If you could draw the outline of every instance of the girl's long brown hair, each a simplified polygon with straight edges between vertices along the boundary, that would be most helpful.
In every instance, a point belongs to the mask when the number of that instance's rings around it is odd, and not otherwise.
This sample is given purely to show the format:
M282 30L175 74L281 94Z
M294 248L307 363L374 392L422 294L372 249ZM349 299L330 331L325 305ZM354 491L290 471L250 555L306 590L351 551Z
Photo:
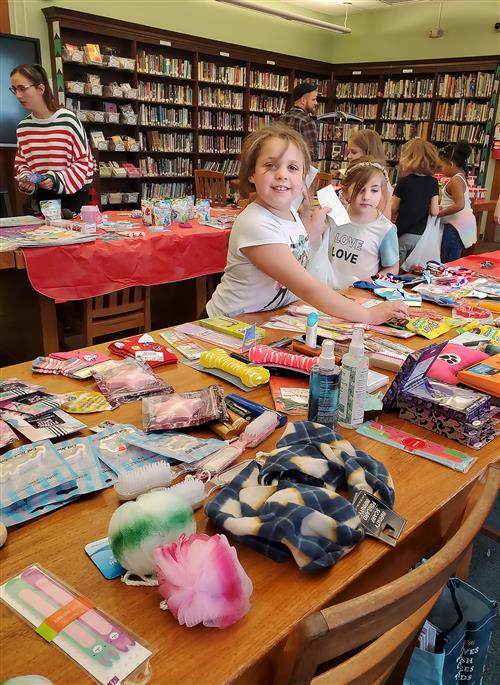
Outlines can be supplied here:
M20 64L11 71L10 76L11 78L14 74L18 73L28 79L33 84L39 86L44 85L44 89L43 98L46 105L50 112L54 112L61 108L60 106L55 98L50 85L46 71L40 64Z

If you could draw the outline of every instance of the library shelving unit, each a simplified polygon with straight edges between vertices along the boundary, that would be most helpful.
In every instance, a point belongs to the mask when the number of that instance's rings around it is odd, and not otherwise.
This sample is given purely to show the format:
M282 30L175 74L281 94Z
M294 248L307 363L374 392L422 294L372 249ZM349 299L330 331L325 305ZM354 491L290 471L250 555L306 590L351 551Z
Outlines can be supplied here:
M320 111L328 111L330 102L331 65L323 63L181 34L55 7L43 9L48 25L55 86L60 103L78 111L92 142L92 133L102 133L101 142L92 146L99 171L94 180L94 187L101 200L118 207L119 192L130 207L142 197L174 197L192 193L194 188L194 170L199 168L223 171L228 181L238 175L240 151L244 137L251 131L270 124L289 107L295 83L306 78L320 84ZM102 84L111 85L128 82L132 90L93 96L88 95L90 74L99 74ZM103 150L104 138L129 137L136 142L131 149ZM127 68L87 63L90 46L98 46L98 52L111 65L126 63ZM131 177L116 169L124 162L136 168ZM74 62L67 45L78 49L82 46L80 62ZM68 83L71 87L82 91L79 95L68 91ZM107 122L109 108L118 110ZM121 113L121 107L127 104L128 116ZM90 122L82 112L92 111ZM107 167L108 162L116 164L114 172ZM324 139L325 153L328 142Z
M392 63L352 65L339 65L335 66L334 93L334 109L351 113L365 118L365 125L374 127L384 140L384 148L388 162L394 166L398 164L402 144L412 137L421 137L434 143L438 148L464 138L471 144L473 151L469 160L471 173L476 176L478 184L484 184L499 89L500 74L497 57L485 57L437 61L426 60L413 63ZM343 143L346 137L344 132L342 139Z

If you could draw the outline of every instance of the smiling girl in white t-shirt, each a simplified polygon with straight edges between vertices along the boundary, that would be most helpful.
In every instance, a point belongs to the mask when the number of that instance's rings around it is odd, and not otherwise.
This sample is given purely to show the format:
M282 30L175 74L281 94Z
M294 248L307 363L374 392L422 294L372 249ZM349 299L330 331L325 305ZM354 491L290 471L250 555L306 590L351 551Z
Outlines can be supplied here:
M255 200L243 210L234 223L229 242L227 264L223 277L206 308L209 316L237 316L244 313L275 309L300 299L327 314L351 321L370 323L380 323L400 314L407 314L406 304L400 302L383 303L374 308L366 309L332 290L309 274L305 268L309 252L309 241L318 241L325 228L325 216L328 209L317 209L311 214L306 210L301 216L291 209L292 202L303 193L305 176L310 164L308 147L302 136L286 126L275 125L254 132L246 138L241 155L240 184L242 191L256 191Z

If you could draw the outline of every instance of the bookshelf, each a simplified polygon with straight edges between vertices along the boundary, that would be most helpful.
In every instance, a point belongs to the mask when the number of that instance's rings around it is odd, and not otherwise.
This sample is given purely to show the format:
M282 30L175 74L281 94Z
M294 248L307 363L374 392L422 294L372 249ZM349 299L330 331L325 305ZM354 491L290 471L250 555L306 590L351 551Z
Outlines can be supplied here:
M249 132L268 125L292 105L292 88L304 79L318 84L318 114L338 110L364 118L364 125L376 129L384 139L385 152L396 173L402 143L416 134L435 143L438 147L463 137L473 144L472 173L484 184L500 77L497 57L403 63L331 64L229 44L56 7L43 8L48 25L55 88L60 102L77 110L89 135L102 133L104 138L131 138L137 143L131 150L93 148L97 164L106 175L96 175L94 185L98 196L116 201L121 191L125 206L138 206L139 198L193 193L194 170L200 168L222 171L229 180L237 176L242 142ZM336 173L345 158L347 139L357 125L322 122L318 125L321 170ZM63 47L67 45L97 45L106 63L95 62L73 61ZM113 175L112 163L133 165L132 176Z

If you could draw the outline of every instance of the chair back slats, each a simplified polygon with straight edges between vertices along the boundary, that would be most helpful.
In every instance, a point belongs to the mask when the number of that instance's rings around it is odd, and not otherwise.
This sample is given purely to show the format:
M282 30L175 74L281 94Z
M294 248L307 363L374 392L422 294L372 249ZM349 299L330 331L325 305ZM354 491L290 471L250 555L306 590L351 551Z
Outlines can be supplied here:
M212 200L212 206L226 206L227 202L226 191L226 182L224 174L221 172L198 169L195 172L195 190L197 199L202 199L206 198Z
M423 620L412 628L406 621L423 611L424 605L432 606L439 596L448 579L455 571L461 559L467 552L483 524L496 499L500 484L500 467L498 463L489 466L485 476L477 483L470 494L462 523L440 550L424 563L393 581L368 593L314 613L303 619L288 639L276 665L276 675L272 685L309 685L319 664L336 659L367 644L371 646L377 644L377 658L381 661L390 642L382 639L385 634L393 633L393 642L403 641L404 631L417 633ZM353 683L357 680L327 679L314 680L315 685ZM365 659L360 657L362 664L366 664ZM375 682L365 678L364 682Z
M113 334L134 329L144 332L151 330L150 291L150 287L136 286L104 295L84 300L84 336L86 345L92 345L95 338L104 335Z
M314 190L316 191L322 188L332 184L332 175L328 173L322 172L318 172L315 178L314 183Z

